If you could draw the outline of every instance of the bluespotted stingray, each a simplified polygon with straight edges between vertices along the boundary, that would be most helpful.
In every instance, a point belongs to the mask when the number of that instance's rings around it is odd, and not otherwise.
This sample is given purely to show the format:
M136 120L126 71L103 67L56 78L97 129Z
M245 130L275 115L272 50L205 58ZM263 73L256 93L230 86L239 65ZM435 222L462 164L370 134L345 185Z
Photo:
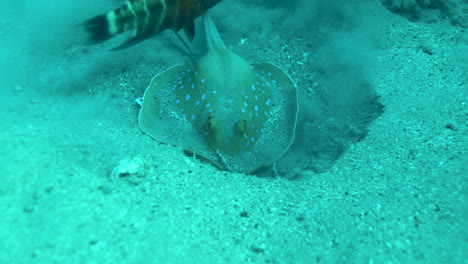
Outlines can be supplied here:
M209 17L205 15L204 20L208 53L196 62L175 66L155 76L144 94L142 106L139 116L139 123L141 130L158 141L182 147L187 154L195 155L200 158L207 161L224 170L243 173L254 173L261 168L271 165L285 154L294 140L298 113L297 87L291 78L278 67L270 63L250 64L239 56L228 50L221 39L214 23Z

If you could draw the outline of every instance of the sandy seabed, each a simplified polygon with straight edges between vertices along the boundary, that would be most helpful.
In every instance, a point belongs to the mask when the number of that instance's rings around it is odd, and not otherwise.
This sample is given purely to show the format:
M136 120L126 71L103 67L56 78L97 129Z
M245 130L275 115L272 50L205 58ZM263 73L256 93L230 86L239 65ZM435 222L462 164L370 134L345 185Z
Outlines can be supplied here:
M468 248L467 163L467 71L468 42L466 30L444 20L431 23L412 22L373 4L367 22L377 25L372 67L367 67L368 79L385 110L369 124L364 138L347 146L344 152L321 170L306 169L293 179L281 177L259 177L220 171L209 165L183 155L179 148L157 143L139 130L137 121L138 107L133 101L142 95L152 76L184 60L166 36L119 53L108 53L109 46L84 47L71 44L51 52L59 45L33 45L34 37L8 38L2 67L6 74L1 89L0 155L1 159L0 212L0 263L466 263ZM229 48L248 59L265 58L264 49L258 48L266 43L255 32L239 34L238 27L220 24L221 31ZM143 157L148 163L148 173L143 177L132 176L111 179L109 175L119 161L131 157ZM287 34L269 30L269 37L279 43L268 45L271 51L293 57L304 52L296 46L284 51ZM3 36L34 23L31 19L21 26L16 25L13 18L2 18ZM222 4L212 10L214 17L233 11ZM305 38L291 41L302 42L304 47L316 45ZM153 50L169 49L167 54L143 53ZM296 73L291 77L304 80L304 73ZM284 66L288 72L293 72L293 66ZM21 54L8 51L22 50Z

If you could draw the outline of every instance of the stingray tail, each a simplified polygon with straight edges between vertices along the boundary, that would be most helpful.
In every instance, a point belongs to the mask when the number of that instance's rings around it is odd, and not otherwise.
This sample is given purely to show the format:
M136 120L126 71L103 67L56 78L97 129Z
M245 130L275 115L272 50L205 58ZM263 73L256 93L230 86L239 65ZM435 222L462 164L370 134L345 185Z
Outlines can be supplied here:
M206 39L209 50L216 49L226 49L224 43L220 37L219 33L216 27L216 26L210 16L206 15L204 15L204 20Z

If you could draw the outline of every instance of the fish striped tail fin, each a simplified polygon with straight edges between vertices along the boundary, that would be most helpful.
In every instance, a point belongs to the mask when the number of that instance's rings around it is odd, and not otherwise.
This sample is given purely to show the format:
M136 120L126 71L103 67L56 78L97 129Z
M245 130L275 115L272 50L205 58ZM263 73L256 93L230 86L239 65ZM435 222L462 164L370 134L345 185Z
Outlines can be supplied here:
M99 43L109 39L116 35L125 31L135 29L135 21L136 19L135 14L128 4L119 8L104 14L99 15L84 22L83 25L86 31L89 35L89 39L90 41Z
M84 22L83 24L87 33L89 34L89 40L93 42L102 42L106 40L111 38L113 35L110 33L109 28L109 23L106 15L99 15Z

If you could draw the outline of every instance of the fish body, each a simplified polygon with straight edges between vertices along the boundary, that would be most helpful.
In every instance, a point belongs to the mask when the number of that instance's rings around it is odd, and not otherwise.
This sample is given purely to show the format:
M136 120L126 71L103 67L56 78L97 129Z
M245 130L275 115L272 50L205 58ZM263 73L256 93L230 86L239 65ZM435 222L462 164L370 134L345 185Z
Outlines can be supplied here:
M107 13L99 15L84 22L85 30L89 33L89 37L92 42L102 42L111 38L125 31L132 31L130 39L112 50L125 48L136 44L167 29L172 29L177 32L184 27L190 38L193 38L194 32L194 20L198 17L223 0L128 0L123 6Z
M139 117L139 124L141 129L158 141L180 146L186 151L211 162L219 168L244 173L251 173L276 161L289 149L294 138L298 111L296 85L281 69L270 63L251 64L238 55L227 49L220 37L213 21L205 15L205 29L208 48L208 53L196 62L175 66L154 77L145 93Z

